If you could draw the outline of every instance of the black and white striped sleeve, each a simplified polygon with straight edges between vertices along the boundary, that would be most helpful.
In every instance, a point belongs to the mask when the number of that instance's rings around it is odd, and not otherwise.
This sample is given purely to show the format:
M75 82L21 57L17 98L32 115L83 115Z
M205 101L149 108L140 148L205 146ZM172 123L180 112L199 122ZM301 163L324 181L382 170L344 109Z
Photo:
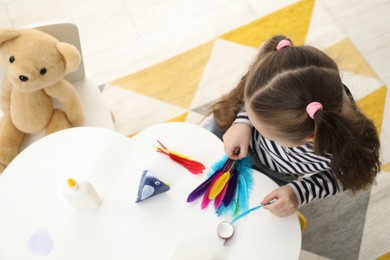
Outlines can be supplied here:
M313 174L308 176L292 182L287 184L292 188L296 195L298 200L298 206L306 204L312 201L317 199L321 199L342 192L342 186L331 171L324 171L319 173Z
M245 123L251 125L251 123L247 114L245 110L244 109L243 107L238 113L234 122L232 123Z

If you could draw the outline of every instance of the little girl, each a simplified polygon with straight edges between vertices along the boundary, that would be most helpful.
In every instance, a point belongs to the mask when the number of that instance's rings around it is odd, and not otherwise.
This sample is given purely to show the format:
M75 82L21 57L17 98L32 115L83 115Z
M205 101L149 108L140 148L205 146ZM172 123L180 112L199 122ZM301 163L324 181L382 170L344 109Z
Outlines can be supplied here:
M359 111L348 88L342 83L336 62L318 49L308 46L293 46L292 42L284 36L277 35L263 44L255 60L236 88L222 98L213 107L214 121L210 130L223 138L226 153L230 158L240 159L246 156L251 156L254 168L268 175L281 186L266 196L260 203L264 204L276 198L276 202L265 207L274 214L281 217L293 214L298 207L314 200L327 197L345 190L357 191L369 188L373 183L380 168L379 155L379 138L373 122Z

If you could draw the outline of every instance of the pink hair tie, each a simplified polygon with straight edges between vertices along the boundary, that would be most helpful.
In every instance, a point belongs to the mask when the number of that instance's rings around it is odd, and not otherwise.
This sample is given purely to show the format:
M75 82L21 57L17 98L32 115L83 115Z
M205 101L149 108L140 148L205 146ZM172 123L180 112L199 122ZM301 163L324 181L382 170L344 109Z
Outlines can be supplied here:
M277 44L276 49L278 51L282 49L283 48L292 46L292 45L291 41L284 39L282 40Z
M314 119L314 117L315 113L319 110L322 110L323 109L323 105L321 103L317 102L311 102L311 103L307 105L306 110L306 111L310 117L310 118Z

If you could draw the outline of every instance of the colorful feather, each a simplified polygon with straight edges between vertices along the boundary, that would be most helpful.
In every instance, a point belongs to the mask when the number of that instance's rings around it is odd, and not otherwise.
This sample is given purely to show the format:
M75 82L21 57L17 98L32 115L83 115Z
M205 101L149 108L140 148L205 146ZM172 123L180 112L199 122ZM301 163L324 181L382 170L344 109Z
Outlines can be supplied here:
M216 214L219 216L224 214L231 215L236 215L236 214L238 207L238 185L236 185L236 187L235 192L234 192L232 201L226 207L223 202L217 210L216 208ZM236 175L237 177L237 182L238 180L238 175ZM226 194L225 196L227 196ZM229 186L228 187L229 189Z
M247 183L248 189L251 190L253 186L252 166L252 164L250 158L246 157L239 161L239 164L237 165L237 169L240 174L244 177Z
M217 162L211 167L212 171L208 174L208 178L189 194L186 202L191 202L199 198L204 194L201 204L201 209L206 208L213 199L214 201L214 206L218 215L227 213L228 214L235 215L248 209L249 194L253 183L250 165L250 158L245 158L241 160L232 160L225 155L222 159Z
M217 196L214 200L214 206L216 210L222 203L226 192L228 187L228 182L227 182L222 190Z
M238 188L238 193L239 191L238 198L238 204L239 208L238 212L242 212L244 209L244 211L248 209L248 192L246 180L242 174L239 175Z
M196 189L191 192L187 198L187 202L191 202L197 199L204 194L207 190L215 175L216 175L222 171L219 171L221 170L217 171L213 174L196 188Z
M203 198L201 205L201 209L202 209L206 208L211 200L209 197L210 192L213 186L217 180L223 173L224 172L220 172L215 175L215 176L212 180Z
M251 173L250 162L249 158L245 158L240 161L240 163L238 166L238 171L240 172L239 176L238 185L238 193L239 191L238 198L238 212L236 213L242 212L248 209L249 205L249 194L252 189L253 183L253 178Z
M233 161L226 155L224 155L220 160L214 163L211 167L212 171L208 174L211 175L212 175L212 173L216 171L228 169L229 168L229 164Z
M201 204L201 208L202 210L206 208L210 202L211 201L208 197L209 191L210 193L210 187L206 192L204 196L203 197Z
M237 167L233 167L232 173L234 169L237 169L237 184L235 190L233 194L233 198L229 204L228 202L226 207L223 203L216 211L216 214L219 216L223 214L232 215L236 215L246 210L248 203L249 197L253 184L252 172L250 158L244 158L237 162ZM245 180L246 186L245 191L240 192L239 183L239 179ZM224 198L228 199L230 195L227 190ZM234 175L232 174L231 180L228 182L233 181ZM242 193L247 193L245 198ZM239 201L239 196L241 199L241 204ZM242 175L240 179L238 175ZM241 191L243 188L241 184L241 186ZM229 185L228 188L229 190Z
M223 203L225 207L229 206L232 201L236 191L238 179L238 171L235 167L232 171L231 177L228 183L227 189L223 200Z
M157 152L159 152L168 156L174 161L178 163L183 166L191 172L195 174L197 174L202 173L205 168L203 164L188 157L168 149L168 148L163 145L160 141L156 141L160 144L160 147L155 147L157 148Z
M230 171L226 172L222 172L224 173L218 178L216 180L214 184L212 184L211 189L209 195L209 199L215 199L222 191L225 187L229 180L230 176Z
M227 211L227 209L224 205L223 202L219 207L215 209L216 214L218 215L216 216L219 216L223 214Z
M232 224L241 218L244 217L253 211L254 211L263 207L265 206L262 204L258 206L257 206L245 211L239 215L234 218L231 222L231 224Z
M236 222L238 220L246 216L253 211L260 209L267 205L271 204L275 202L275 200L273 200L269 201L269 202L265 204L261 204L257 206L251 208L245 211L239 215L233 218L230 223L232 224Z
M232 214L232 215L236 216L238 214L239 210L239 201L238 203L239 199L238 200L239 195L238 184L237 182L236 194L235 192L234 200L234 204L232 203L231 202L230 207Z

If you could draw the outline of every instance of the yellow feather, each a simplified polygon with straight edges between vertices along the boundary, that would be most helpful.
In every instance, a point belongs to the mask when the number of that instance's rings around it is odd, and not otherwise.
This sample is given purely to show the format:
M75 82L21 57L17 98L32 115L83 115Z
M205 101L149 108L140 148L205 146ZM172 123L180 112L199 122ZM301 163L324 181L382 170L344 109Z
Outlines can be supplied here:
M160 150L169 154L173 154L178 156L182 158L188 159L189 160L193 160L192 158L179 153L168 149L161 146L153 146L156 148Z
M210 200L215 199L223 189L227 183L230 178L230 171L223 173L218 179L213 186L210 191L209 196L208 196Z
M174 154L182 158L183 158L190 160L194 160L192 158L184 155L177 152L175 152L171 150L167 150L170 154Z

